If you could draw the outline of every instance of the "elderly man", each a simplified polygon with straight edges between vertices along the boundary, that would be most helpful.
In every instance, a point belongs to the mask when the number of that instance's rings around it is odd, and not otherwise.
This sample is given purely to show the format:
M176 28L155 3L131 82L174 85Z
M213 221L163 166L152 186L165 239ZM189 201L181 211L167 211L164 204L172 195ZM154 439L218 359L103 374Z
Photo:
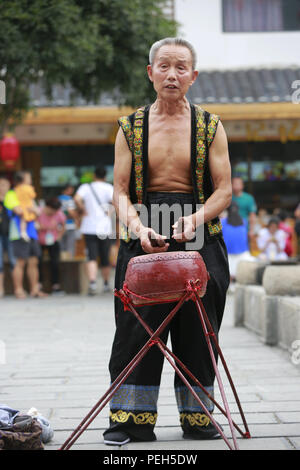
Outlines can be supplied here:
M205 240L199 250L206 264L210 277L203 303L217 335L221 324L229 280L228 260L218 215L231 203L231 173L226 135L219 118L188 102L185 96L189 88L196 80L198 73L195 69L196 55L191 43L178 38L167 38L155 43L150 50L148 74L157 94L157 100L151 105L138 109L133 115L119 119L120 126L115 145L114 202L119 218L129 229L121 241L117 264L115 285L118 290L122 287L128 262L134 256L160 252L185 250L198 229L202 227ZM120 445L130 441L152 441L156 439L154 428L157 417L157 403L163 359L158 348L153 347L113 397L110 403L110 426L104 433L104 443L111 445ZM181 308L161 337L165 343L170 330L173 351L180 358L211 394L213 394L214 372L199 319L193 301L187 301ZM130 312L125 310L120 300L115 298L116 330L110 361L111 382L115 379L149 337ZM175 376L175 392L184 439L214 439L220 436L186 386ZM164 205L171 207L175 204L183 209L187 205L192 208L189 214L177 218L170 215L171 235L163 233L161 228L155 230L150 226L158 206ZM154 306L145 306L138 309L144 319L154 331L167 313L168 307ZM148 220L143 220L136 210L136 203L144 204L149 212ZM195 385L194 389L209 409L213 411L213 405L200 388Z

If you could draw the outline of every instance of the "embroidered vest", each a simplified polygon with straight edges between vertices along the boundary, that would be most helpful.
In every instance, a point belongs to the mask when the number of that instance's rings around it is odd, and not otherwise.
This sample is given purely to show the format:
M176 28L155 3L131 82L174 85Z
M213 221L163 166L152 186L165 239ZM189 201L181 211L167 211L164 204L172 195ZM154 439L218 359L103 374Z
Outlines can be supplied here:
M203 205L213 192L213 187L208 165L208 155L209 147L213 140L216 132L219 119L217 115L208 113L199 106L191 104L192 135L191 156L191 171L193 190L196 202ZM124 133L129 148L132 154L132 164L129 193L132 204L141 204L146 202L147 190L146 184L147 180L148 158L148 119L150 105L139 108L133 115L120 117L118 122ZM206 239L210 239L222 233L221 223L218 217L205 224L205 231ZM130 241L130 237L125 227L121 225L121 240Z

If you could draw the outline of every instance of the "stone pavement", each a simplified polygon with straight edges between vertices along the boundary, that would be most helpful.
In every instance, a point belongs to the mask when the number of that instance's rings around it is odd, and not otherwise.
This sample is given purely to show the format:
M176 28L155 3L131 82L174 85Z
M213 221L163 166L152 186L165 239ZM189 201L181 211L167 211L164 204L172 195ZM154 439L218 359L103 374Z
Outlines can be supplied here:
M5 363L0 365L0 402L25 412L34 405L50 422L55 432L53 439L45 448L56 451L109 386L108 364L114 332L113 294L104 294L92 298L74 295L58 298L16 300L10 296L0 300L0 345L5 346ZM233 328L233 297L229 294L220 339L220 343L239 394L253 438L245 440L238 436L239 447L243 450L287 450L300 449L300 367L293 364L288 353L262 344L257 336L244 328ZM210 450L227 450L224 440L202 442L183 440L173 390L173 370L165 360L158 410L159 414L156 429L157 441L152 443L132 443L127 446L127 450ZM73 449L112 450L102 444L102 433L108 423L108 407L106 407L74 445ZM229 392L229 402L234 421L241 423L233 397ZM229 429L222 414L216 410L215 417L224 427L226 435L230 437Z

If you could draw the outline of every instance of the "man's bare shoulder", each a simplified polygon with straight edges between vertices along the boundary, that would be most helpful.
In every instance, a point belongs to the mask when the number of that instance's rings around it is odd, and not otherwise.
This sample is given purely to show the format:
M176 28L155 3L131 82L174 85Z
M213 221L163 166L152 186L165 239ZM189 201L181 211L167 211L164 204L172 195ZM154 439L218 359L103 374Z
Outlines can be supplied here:
M213 137L209 143L210 147L210 150L214 148L228 146L228 142L226 132L224 126L222 122L219 118L216 124Z

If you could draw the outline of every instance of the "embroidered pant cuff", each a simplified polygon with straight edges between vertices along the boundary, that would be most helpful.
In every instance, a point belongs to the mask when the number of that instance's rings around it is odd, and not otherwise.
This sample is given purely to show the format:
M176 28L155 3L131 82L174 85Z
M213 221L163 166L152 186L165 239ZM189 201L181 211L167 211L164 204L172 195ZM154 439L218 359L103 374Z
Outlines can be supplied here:
M140 411L133 411L135 412L120 410L111 410L110 415L110 427L103 433L104 437L106 433L114 431L123 431L129 436L132 441L153 441L157 439L154 433L154 427L156 423L157 417L157 413L146 412Z

